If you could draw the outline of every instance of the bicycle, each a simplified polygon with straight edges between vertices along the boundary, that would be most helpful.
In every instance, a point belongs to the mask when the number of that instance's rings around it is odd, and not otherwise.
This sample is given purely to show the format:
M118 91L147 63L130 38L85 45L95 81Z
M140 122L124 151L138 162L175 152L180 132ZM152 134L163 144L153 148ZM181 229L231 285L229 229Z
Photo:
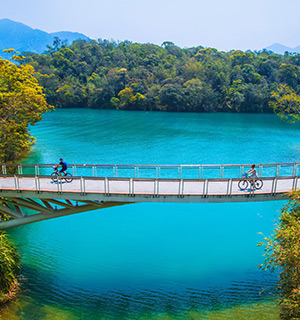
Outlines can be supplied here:
M247 173L245 173L242 178L244 178L238 182L238 187L242 190L244 190L248 188L248 185L253 188L257 190L261 189L263 186L263 181L260 179L253 179L250 177L249 177Z
M57 167L53 167L54 172L51 174L51 178L53 182L57 182L59 180L64 180L68 183L71 183L73 180L73 176L69 173L66 172L64 175L60 176L59 172L58 171Z

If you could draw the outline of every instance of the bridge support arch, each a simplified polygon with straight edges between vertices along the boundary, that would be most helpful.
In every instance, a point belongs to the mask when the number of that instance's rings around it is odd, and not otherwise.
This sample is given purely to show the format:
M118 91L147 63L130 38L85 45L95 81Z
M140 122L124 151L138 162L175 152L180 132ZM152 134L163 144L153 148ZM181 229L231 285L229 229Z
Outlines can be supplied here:
M59 200L50 198L44 199L23 198L15 197L0 198L0 214L3 214L10 219L0 222L0 230L6 229L32 223L79 213L96 210L117 206L129 204L125 202L112 202L108 201L106 202L95 200Z

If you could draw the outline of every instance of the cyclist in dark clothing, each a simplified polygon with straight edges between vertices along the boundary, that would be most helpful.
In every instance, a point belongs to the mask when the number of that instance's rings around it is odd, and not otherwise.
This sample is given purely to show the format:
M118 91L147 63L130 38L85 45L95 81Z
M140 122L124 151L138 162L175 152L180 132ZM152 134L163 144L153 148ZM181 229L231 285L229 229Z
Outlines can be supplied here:
M62 173L65 175L66 175L66 172L65 172L67 169L67 164L64 160L63 162L63 158L58 159L60 160L60 163L56 166L56 170L58 167L61 167L61 170L59 170L59 174L61 177Z

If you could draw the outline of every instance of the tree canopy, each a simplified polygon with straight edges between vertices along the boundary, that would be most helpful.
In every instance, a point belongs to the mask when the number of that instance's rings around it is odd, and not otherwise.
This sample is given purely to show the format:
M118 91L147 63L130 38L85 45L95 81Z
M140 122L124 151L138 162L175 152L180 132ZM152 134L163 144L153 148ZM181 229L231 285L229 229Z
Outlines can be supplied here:
M5 302L15 297L16 294L19 288L19 283L17 279L17 275L20 271L19 269L20 255L17 250L15 246L7 236L7 235L0 231L0 304Z
M278 287L280 291L281 301L281 319L300 319L300 190L290 192L290 201L283 207L278 225L273 236L264 239L266 242L259 244L265 246L265 264L260 267L273 270L278 267L280 271L279 275L280 279Z
M0 58L0 162L10 161L16 158L20 153L28 150L34 141L34 139L29 132L28 126L33 125L37 122L42 119L42 114L52 108L46 101L42 88L38 83L35 72L32 66L18 63L20 56L14 56L15 63Z
M280 84L277 90L271 93L271 99L269 105L273 108L275 113L283 120L293 123L300 120L300 95L298 94L289 86Z
M44 54L27 54L26 63L30 64L39 72L38 81L44 87L48 103L63 108L117 108L127 110L154 110L198 112L272 112L272 107L268 102L274 98L273 94L281 85L287 86L297 94L300 90L300 54L294 54L278 55L268 51L256 52L247 52L239 51L221 52L215 49L199 47L181 49L171 42L165 42L160 46L152 44L140 44L127 41L117 42L99 39L90 41L80 40L74 42L69 46L62 44L57 45L50 49Z

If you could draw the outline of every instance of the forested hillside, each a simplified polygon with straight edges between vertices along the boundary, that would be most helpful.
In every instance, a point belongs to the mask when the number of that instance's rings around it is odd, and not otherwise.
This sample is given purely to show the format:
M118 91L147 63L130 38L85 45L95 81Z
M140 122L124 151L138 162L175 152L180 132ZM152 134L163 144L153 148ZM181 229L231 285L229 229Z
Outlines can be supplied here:
M68 108L113 108L129 110L155 110L201 112L272 112L269 103L272 91L276 91L280 84L285 84L299 93L300 88L300 54L292 54L278 55L268 51L256 52L244 52L240 51L220 52L215 49L199 47L182 49L176 46L171 42L166 42L159 46L152 44L139 44L126 41L118 43L100 39L96 41L76 41L68 47L58 42L45 54L28 54L26 62L34 66L36 71L40 73L39 82L45 88L46 96L48 103L57 107Z

